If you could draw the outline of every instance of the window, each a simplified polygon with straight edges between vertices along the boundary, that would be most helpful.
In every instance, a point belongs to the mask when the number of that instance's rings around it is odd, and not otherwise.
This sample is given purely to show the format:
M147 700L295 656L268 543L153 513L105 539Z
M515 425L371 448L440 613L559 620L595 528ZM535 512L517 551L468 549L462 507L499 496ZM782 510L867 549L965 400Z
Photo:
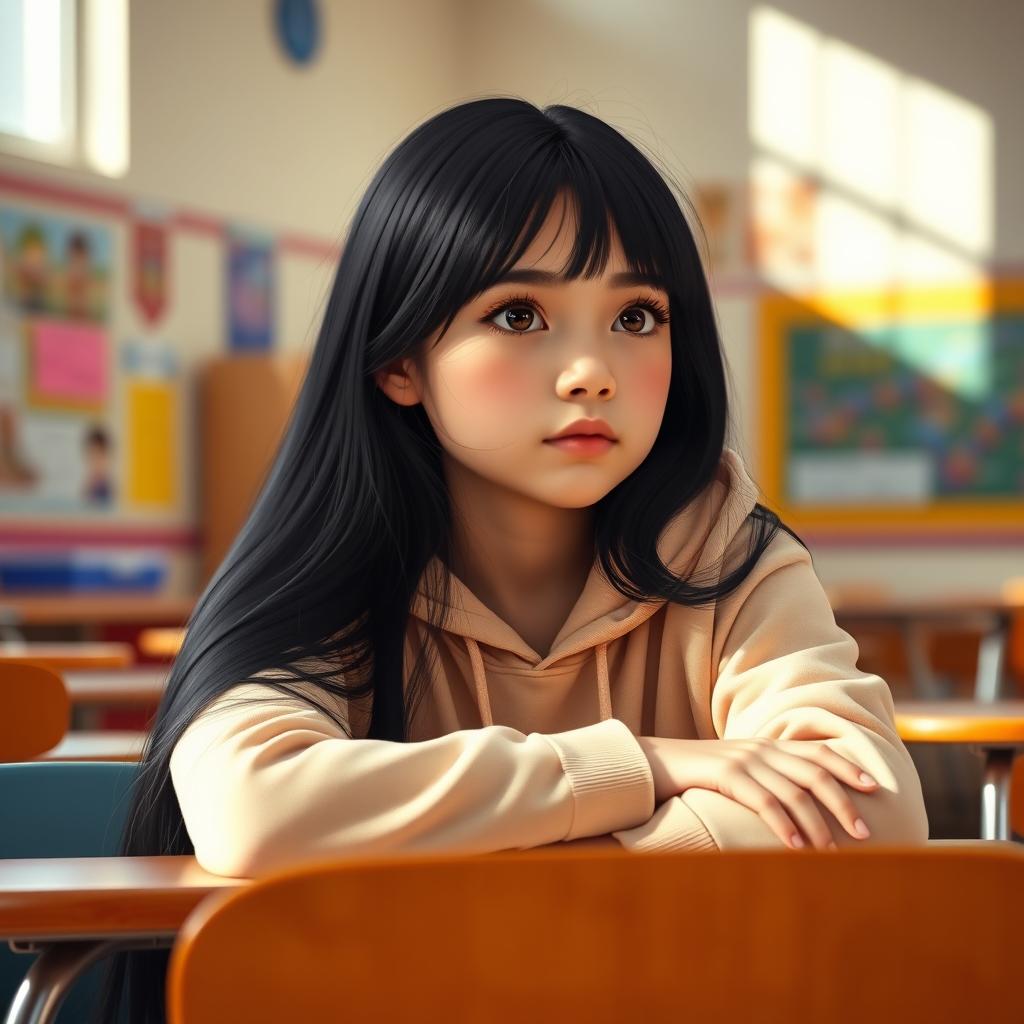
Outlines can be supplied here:
M128 0L0 0L0 150L22 157L86 169L111 177L124 175L128 164Z

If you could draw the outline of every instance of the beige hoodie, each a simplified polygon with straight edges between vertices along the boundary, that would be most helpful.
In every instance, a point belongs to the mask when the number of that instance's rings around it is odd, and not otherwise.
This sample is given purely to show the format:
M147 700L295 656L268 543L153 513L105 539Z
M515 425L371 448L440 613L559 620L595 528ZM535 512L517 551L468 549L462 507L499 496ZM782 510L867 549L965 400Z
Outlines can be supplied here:
M918 774L895 729L893 699L884 679L857 669L857 643L838 626L807 550L781 530L741 586L710 608L628 601L592 569L582 593L544 658L453 575L451 621L443 632L429 626L421 582L406 632L406 673L420 644L435 644L436 668L405 743L366 738L369 711L365 702L338 705L351 739L325 715L260 683L239 684L217 699L189 726L172 753L169 770L199 864L215 873L247 878L304 858L413 852L487 852L610 834L624 847L638 851L784 846L756 812L711 789L691 788L655 807L652 772L636 737L819 739L877 779L878 790L865 794L844 786L872 833L868 841L853 838L819 802L837 845L924 844L928 826ZM675 573L701 572L725 554L725 573L743 559L750 530L747 516L759 496L736 451L725 448L717 477L659 538L658 553Z

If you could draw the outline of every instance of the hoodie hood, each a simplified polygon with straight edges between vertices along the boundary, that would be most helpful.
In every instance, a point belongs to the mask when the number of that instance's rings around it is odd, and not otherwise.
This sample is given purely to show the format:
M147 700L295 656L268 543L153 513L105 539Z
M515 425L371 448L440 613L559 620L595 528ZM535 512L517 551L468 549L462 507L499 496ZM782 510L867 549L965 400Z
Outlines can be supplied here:
M460 638L468 650L479 711L484 725L493 724L481 643L520 659L533 669L542 670L567 657L592 649L595 655L601 721L613 717L608 676L608 644L658 612L666 600L643 602L629 600L605 581L595 560L581 594L544 658L531 648L508 623L481 602L456 574L451 574L451 603L445 629L450 636ZM672 572L685 577L695 575L718 560L757 502L759 493L735 450L725 447L713 481L663 531L656 546L660 557ZM440 593L441 562L435 556L428 564L412 604L411 613L424 622L429 622L423 581L434 580L433 593Z

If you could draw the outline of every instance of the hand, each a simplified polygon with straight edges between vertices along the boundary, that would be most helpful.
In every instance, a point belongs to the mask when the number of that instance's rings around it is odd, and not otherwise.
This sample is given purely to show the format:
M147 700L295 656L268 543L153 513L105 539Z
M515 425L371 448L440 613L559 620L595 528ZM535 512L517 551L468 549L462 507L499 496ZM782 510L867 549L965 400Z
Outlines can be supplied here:
M870 834L865 825L862 832L858 832L859 813L841 782L868 793L877 790L877 781L864 782L861 769L819 741L786 741L761 738L730 740L698 740L651 737L637 737L650 763L654 779L656 804L693 787L717 791L756 812L786 845L796 848L806 845L805 837L818 849L835 848L829 827L811 796L817 797L852 836L861 840Z

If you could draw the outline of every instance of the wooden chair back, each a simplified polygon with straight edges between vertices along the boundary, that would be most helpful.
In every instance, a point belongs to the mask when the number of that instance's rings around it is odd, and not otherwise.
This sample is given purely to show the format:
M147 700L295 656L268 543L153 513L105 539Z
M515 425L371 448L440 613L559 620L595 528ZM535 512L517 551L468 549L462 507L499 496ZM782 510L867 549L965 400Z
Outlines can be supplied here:
M1006 661L1006 672L1012 679L1024 680L1024 612L1017 612L1012 616ZM1024 756L1018 756L1015 761L1011 775L1010 822L1012 832L1024 838ZM1019 604L1024 602L1024 576L1006 579L1002 588L1004 597ZM1018 693L1024 696L1024 688L1018 687Z
M479 856L402 857L306 864L269 875L227 896L213 895L192 913L177 937L168 968L167 1009L170 1024L315 1020L564 1024L566 1020L647 1022L772 1020L861 1024L866 1020L1001 1020L1019 985L1019 930L1024 917L1024 852L982 842L964 847L884 847L834 851L756 850L633 854L617 850L527 850Z
M67 732L70 721L70 700L61 676L57 671L44 664L0 662L0 762L14 762L29 761L56 746Z

